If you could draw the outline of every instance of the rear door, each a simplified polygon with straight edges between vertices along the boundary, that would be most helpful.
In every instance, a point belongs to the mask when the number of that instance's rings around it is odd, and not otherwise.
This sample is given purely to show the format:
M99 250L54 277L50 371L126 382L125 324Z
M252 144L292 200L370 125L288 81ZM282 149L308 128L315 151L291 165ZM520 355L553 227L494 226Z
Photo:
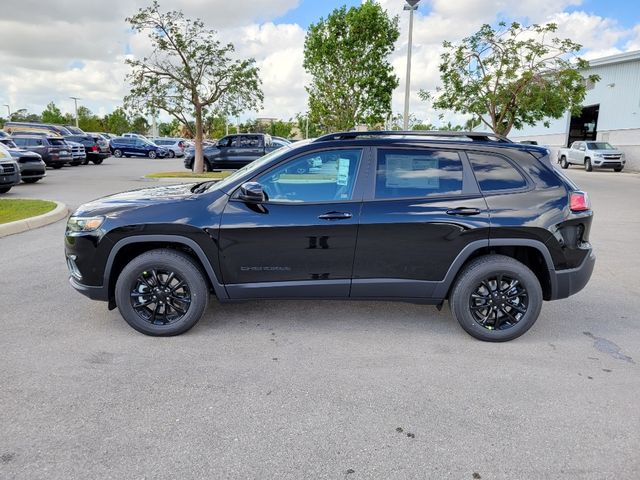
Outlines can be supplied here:
M431 147L378 148L372 161L372 179L362 207L355 259L351 297L378 297L429 298L444 295L441 291L451 266L465 248L487 247L490 225L486 202L481 195L465 154L462 150Z
M227 203L222 217L219 242L220 262L224 282L231 298L306 297L345 297L349 294L363 188L362 177L358 177L365 148L345 148L341 149L327 149L303 154L285 161L252 180L261 184L269 199L263 204L248 204L234 197Z

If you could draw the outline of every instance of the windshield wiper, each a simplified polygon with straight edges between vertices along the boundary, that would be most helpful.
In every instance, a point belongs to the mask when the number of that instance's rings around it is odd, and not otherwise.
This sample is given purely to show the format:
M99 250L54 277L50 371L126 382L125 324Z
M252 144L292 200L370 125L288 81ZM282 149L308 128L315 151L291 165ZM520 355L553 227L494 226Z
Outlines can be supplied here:
M191 190L194 194L202 193L207 190L210 186L218 182L216 181L218 180L210 180L212 181L207 181L199 183L193 186Z

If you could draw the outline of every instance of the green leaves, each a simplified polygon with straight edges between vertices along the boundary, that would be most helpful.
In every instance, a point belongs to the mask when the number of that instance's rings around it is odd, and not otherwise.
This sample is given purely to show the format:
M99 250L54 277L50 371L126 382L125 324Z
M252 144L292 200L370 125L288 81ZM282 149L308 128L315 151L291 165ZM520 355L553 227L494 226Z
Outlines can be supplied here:
M304 67L313 77L312 83L306 87L309 97L310 120L331 131L352 129L356 124L378 124L384 122L391 111L391 94L398 85L398 81L388 60L399 34L397 17L390 18L380 5L370 0L357 7L336 9L328 17L310 26L305 40Z
M549 118L560 118L566 110L579 111L587 90L582 72L588 67L588 62L576 57L582 46L570 40L557 38L553 35L557 30L557 24L532 25L527 27L515 22L507 26L503 21L496 30L491 25L483 25L480 30L456 45L450 42L443 42L445 50L441 57L440 69L442 85L436 95L423 91L419 94L423 100L432 100L435 108L470 114L497 133L507 135L511 129L531 125ZM591 76L588 80L597 81L597 76Z
M201 171L203 167L201 147L203 135L203 118L209 112L234 115L241 111L255 110L262 104L263 95L255 59L235 59L233 44L220 43L215 31L206 28L200 19L186 19L181 11L161 12L158 2L154 1L151 6L141 9L127 21L135 31L147 34L151 42L152 52L149 57L125 60L132 69L126 80L131 84L131 91L125 98L125 106L134 112L151 113L163 110L183 124L196 137L196 159L193 170ZM195 118L195 132L190 121L191 116Z

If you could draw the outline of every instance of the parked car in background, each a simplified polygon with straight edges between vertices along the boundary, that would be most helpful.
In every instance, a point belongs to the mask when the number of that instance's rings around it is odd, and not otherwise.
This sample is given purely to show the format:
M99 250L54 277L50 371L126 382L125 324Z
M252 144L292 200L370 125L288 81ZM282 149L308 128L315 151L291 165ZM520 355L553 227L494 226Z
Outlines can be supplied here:
M159 146L145 138L135 137L123 137L125 136L112 139L110 143L110 148L111 152L114 156L119 158L122 157L143 156L153 159L166 157L170 152L164 147Z
M110 152L108 150L108 146L106 149L100 146L96 140L90 135L82 133L84 134L72 135L65 137L65 139L82 144L85 150L86 156L84 163L85 165L91 162L97 165L101 164L104 160L110 156Z
M0 143L4 145L11 156L18 164L22 181L26 183L35 183L46 176L46 165L43 161L41 156L37 153L20 148L15 143L10 137L0 137Z
M86 163L86 153L85 148L83 144L67 139L70 137L66 137L65 141L69 146L71 150L72 156L72 160L69 164L73 166L81 165Z
M558 161L563 169L567 169L570 165L575 164L584 166L585 170L590 172L595 168L611 168L616 172L622 172L626 162L624 152L611 146L608 142L596 141L576 141L568 148L559 149L558 154Z
M215 169L228 168L240 168L263 156L268 153L281 147L283 145L275 145L270 135L266 134L254 133L256 134L237 134L225 136L217 142L215 146L204 147L203 151L205 166L205 170L211 171ZM195 149L189 149L185 157L184 164L187 169L193 169L193 165L195 154Z
M95 141L98 145L102 153L110 153L109 144L110 146L110 140L109 140L101 134L97 133L91 133L87 134L90 135Z
M76 126L72 125L66 125L64 126L71 134L78 135L86 135L86 131L85 133L83 130Z
M133 328L148 335L164 336L181 334L195 325L206 310L209 293L214 293L220 302L253 299L304 298L381 299L440 305L447 299L454 317L465 331L479 340L499 342L515 339L534 325L544 301L565 298L582 290L591 277L596 260L589 239L593 215L587 194L549 164L545 148L515 143L487 132L342 132L281 148L220 181L156 187L118 194L80 206L69 218L65 235L66 258L72 286L90 298L109 302Z
M290 144L292 143L291 140L287 139L283 137L276 136L272 136L272 140L274 141L277 140L282 144Z
M97 133L103 136L105 139L110 140L117 137L118 136L111 133L99 132L95 132L93 133Z
M46 165L56 169L62 168L65 164L73 162L73 158L70 146L66 143L64 138L59 136L51 136L39 134L16 134L11 136L17 146L39 154Z
M149 140L147 137L141 134L135 133L124 133L120 136L123 137L128 138L132 137L135 138L139 138L147 140Z
M3 130L11 135L18 134L22 135L27 134L35 134L53 136L64 136L71 135L71 132L65 127L61 125L49 124L34 122L17 122L9 121L4 124Z
M156 145L162 146L168 150L168 156L171 158L178 157L182 157L185 155L186 145L185 140L181 138L158 137L160 138L154 138L153 141Z
M6 193L11 190L12 187L20 183L21 179L19 166L12 156L3 144L0 144L0 194Z

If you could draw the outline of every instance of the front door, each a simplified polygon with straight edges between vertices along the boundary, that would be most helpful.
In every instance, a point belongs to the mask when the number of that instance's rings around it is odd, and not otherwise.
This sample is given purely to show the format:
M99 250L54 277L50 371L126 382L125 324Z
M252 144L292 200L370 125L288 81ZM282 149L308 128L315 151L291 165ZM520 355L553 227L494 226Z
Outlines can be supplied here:
M306 297L347 297L349 293L362 195L362 186L357 177L364 150L358 148L325 150L304 154L280 164L252 180L261 184L268 200L261 204L248 204L232 196L223 213L220 232L220 262L224 282L231 298Z
M351 292L351 297L379 297L428 298L436 295L452 264L465 247L475 241L488 247L489 219L486 202L481 195L465 156L454 150L431 148L393 148L376 150L376 174L362 208Z

